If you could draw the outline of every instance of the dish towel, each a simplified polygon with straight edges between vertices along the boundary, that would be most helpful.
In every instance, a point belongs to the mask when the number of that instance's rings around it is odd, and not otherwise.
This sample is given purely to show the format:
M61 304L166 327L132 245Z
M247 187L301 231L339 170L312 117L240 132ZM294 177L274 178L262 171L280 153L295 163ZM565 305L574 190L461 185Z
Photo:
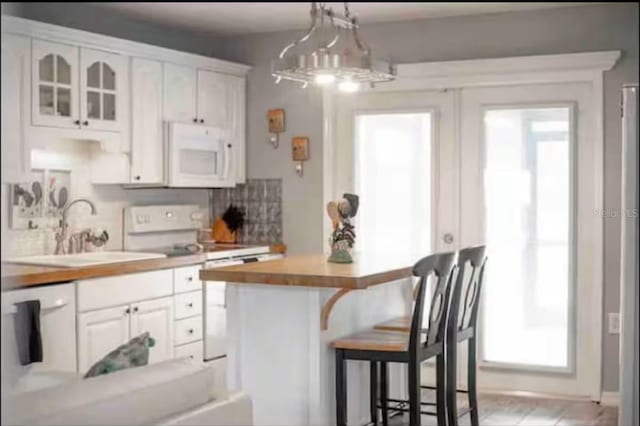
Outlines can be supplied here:
M22 302L15 303L16 311L14 318L14 326L20 364L24 366L36 362L42 362L43 358L42 340L40 326L40 300L30 300Z

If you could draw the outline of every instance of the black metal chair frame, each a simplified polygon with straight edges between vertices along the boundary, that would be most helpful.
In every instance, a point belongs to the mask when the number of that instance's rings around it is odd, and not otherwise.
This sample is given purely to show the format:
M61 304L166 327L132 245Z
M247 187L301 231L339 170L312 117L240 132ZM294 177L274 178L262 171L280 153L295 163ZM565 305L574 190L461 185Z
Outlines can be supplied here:
M408 364L409 422L410 426L419 426L421 421L420 380L420 364L435 356L437 373L436 386L436 414L439 426L446 426L445 351L446 328L453 277L457 268L454 264L455 253L443 253L424 257L413 266L413 276L419 278L416 300L412 320L407 351L399 352L393 351L346 349L335 348L336 389L336 422L338 426L345 426L347 418L347 389L346 360L370 361L370 385L371 395L370 400L371 420L373 424L377 424L377 409L381 408L383 426L388 425L388 380L387 363L391 362ZM438 279L432 296L428 330L422 329L423 313L427 281L432 274ZM377 384L378 362L380 366L380 408L378 404L378 388ZM423 344L421 337L425 332L427 336Z

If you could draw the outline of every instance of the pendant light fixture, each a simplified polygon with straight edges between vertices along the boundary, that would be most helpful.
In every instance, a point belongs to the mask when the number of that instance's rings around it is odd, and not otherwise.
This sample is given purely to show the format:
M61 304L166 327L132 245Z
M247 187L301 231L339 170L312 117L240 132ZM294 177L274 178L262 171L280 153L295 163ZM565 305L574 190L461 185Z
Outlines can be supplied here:
M337 85L338 89L345 92L355 92L364 84L373 85L393 80L396 74L395 66L386 61L374 59L370 48L360 38L358 32L358 23L356 17L352 16L347 3L344 3L344 15L339 15L323 3L311 2L311 21L310 27L301 38L284 47L279 56L272 64L272 74L278 83L283 79L301 83L304 88L310 83L322 86Z

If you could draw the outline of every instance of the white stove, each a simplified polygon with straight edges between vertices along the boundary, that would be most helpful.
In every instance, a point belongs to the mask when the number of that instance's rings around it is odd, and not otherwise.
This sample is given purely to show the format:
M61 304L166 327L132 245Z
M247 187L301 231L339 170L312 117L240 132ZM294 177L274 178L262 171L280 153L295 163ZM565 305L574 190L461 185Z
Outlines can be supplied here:
M191 255L195 253L202 253L206 255L206 261L203 265L204 268L214 268L244 263L265 261L282 258L281 254L270 253L270 246L259 246L232 244L197 243L197 231L202 228L203 214L198 205L152 205L150 206L132 206L124 208L124 250L164 254L168 257ZM208 282L203 285L204 330L205 362L226 357L226 282Z

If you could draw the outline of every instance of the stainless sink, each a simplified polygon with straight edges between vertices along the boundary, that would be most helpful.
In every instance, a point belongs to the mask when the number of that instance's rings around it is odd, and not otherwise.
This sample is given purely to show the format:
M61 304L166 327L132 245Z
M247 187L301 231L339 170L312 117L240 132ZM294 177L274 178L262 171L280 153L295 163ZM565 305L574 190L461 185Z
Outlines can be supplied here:
M105 251L103 252L93 252L62 255L47 255L33 256L9 259L4 259L5 262L21 264L60 267L83 267L106 264L152 259L165 258L165 254L137 252L115 251Z

